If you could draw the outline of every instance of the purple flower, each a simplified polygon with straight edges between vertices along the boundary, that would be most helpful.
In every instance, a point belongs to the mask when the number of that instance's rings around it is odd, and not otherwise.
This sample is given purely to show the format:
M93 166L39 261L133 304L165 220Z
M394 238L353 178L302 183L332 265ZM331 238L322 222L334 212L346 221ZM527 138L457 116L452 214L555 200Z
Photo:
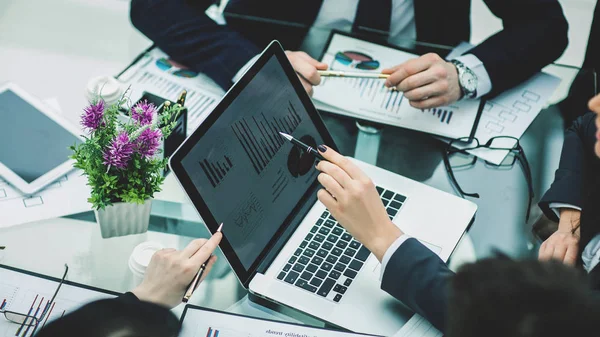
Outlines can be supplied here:
M108 166L113 166L117 168L122 169L126 168L134 150L134 146L129 140L129 135L125 132L121 132L112 142L109 148L105 152L103 156L104 160L104 164Z
M162 137L162 133L160 129L153 130L147 127L140 135L136 140L137 146L137 151L142 158L148 158L153 157L157 150L160 145L160 141Z
M140 102L133 107L131 113L131 117L141 125L147 125L152 123L153 117L157 110L155 105L144 100L144 101Z
M103 100L99 100L95 103L93 103L88 106L84 108L84 113L82 116L81 124L86 128L90 130L90 131L94 131L98 129L103 123L102 118L103 120L103 115L105 107L105 104Z

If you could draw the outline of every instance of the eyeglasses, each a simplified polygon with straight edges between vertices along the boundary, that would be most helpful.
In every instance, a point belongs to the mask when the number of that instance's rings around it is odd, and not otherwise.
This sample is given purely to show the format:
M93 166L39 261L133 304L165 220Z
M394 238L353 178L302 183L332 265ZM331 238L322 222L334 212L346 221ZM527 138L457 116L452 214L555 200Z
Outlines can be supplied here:
M33 336L40 322L44 321L44 319L51 312L54 305L54 301L60 289L66 278L69 268L66 263L64 273L51 299L47 302L42 309L42 299L38 304L36 309L35 307L37 300L37 295L36 297L31 305L27 314L4 310L8 303L5 298L0 305L0 311L8 321L20 325L20 326L15 333L14 336ZM29 334L31 327L34 330Z
M160 58L155 63L158 68L173 75L178 77L191 78L198 76L198 72L193 71L189 69L183 69L172 61L166 58Z
M367 70L373 70L378 69L380 65L379 61L373 60L373 58L365 54L359 52L349 51L340 52L335 54L335 60L347 66L358 69Z
M443 157L445 168L453 186L463 198L467 196L475 198L479 198L479 193L469 193L464 191L459 184L454 174L454 170L463 169L474 166L477 161L477 157L466 151L484 148L491 150L508 151L507 157L498 165L485 160L485 164L489 167L511 169L518 160L523 170L528 187L528 191L529 199L525 221L528 222L532 203L534 196L531 171L528 161L518 139L514 137L506 136L497 136L491 138L484 144L480 144L477 138L470 139L466 137L453 140L448 144ZM460 143L470 143L466 148L460 148L456 147Z

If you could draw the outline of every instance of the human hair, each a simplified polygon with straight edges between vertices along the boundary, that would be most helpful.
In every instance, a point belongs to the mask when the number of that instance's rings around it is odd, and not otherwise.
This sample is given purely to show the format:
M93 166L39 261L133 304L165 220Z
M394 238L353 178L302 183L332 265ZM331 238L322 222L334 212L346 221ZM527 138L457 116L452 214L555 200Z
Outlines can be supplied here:
M448 300L447 337L544 337L585 336L598 329L597 321L600 314L598 295L592 291L583 273L576 269L555 261L541 262L536 260L520 261L513 261L507 258L491 258L461 267L452 281Z
M58 337L73 336L100 337L176 337L179 333L179 321L167 308L151 303L138 301L137 299L125 299L102 300L95 301L48 324L37 333L35 337L49 337L54 336Z

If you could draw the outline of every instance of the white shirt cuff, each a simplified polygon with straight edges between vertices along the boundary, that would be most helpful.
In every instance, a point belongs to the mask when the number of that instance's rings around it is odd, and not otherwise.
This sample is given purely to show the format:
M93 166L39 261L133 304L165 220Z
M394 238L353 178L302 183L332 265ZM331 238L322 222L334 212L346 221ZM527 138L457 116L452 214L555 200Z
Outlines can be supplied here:
M384 255L381 264L381 271L380 280L382 280L384 275L385 269L389 261L394 254L397 250L407 239L411 238L410 236L406 234L402 234L401 236L396 239L388 249Z
M242 77L245 73L256 61L259 58L260 54L259 54L250 59L234 76L232 79L232 82L235 83Z
M486 70L484 65L475 55L471 54L467 54L455 58L455 60L462 62L465 66L472 70L476 75L478 80L477 91L477 99L484 95L490 92L492 88L492 84L489 75Z
M582 208L570 204L562 203L558 203L554 202L549 204L549 208L560 218L560 209L563 208L574 209L580 211L582 210Z

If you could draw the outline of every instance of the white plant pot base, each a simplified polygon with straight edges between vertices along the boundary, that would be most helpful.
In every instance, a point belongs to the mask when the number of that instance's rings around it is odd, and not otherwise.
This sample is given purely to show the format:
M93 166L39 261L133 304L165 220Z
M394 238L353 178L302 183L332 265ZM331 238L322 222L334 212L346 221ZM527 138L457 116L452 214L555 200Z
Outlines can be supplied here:
M150 199L143 204L129 203L119 202L107 207L102 210L94 210L96 220L100 228L102 237L107 238L145 233L148 229L152 204L152 200Z

